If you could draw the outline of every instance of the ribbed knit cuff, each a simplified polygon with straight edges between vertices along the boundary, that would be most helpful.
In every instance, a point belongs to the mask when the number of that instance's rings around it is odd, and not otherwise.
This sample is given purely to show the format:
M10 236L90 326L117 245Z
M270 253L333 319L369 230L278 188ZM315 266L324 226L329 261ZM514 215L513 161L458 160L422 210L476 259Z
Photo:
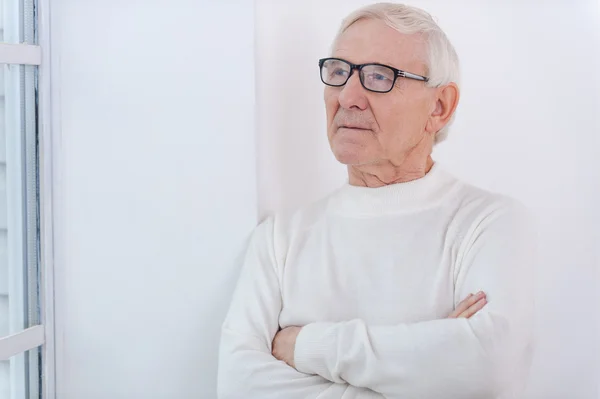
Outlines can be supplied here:
M328 359L336 358L336 333L334 323L311 323L302 328L296 340L294 357L295 367L300 372L313 375L314 373L328 379L332 376L328 366Z

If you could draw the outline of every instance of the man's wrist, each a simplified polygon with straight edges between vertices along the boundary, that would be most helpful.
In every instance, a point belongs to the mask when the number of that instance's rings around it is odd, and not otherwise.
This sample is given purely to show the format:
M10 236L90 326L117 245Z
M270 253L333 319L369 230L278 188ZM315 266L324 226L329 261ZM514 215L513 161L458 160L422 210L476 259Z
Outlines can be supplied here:
M311 323L302 328L297 338L294 353L294 358L295 368L302 373L321 376L328 379L331 375L327 362L328 357L332 357L332 351L335 351L335 323Z

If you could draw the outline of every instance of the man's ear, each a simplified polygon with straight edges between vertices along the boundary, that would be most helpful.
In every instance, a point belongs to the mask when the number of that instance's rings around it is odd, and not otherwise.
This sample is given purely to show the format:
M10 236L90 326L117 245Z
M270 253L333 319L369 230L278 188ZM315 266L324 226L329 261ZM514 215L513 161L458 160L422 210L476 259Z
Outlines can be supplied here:
M458 86L453 82L437 88L437 97L434 108L429 118L427 125L427 129L430 133L435 134L445 126L450 120L456 109L457 108L460 96L460 92Z

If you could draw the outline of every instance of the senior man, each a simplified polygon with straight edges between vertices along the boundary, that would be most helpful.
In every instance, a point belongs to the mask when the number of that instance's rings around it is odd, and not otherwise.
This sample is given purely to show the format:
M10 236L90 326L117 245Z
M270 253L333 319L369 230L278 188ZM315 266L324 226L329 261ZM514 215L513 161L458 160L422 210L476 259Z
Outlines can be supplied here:
M529 365L532 318L533 235L527 212L515 200L474 187L453 177L431 159L433 145L445 138L459 100L457 54L444 33L427 12L403 5L383 3L364 7L345 19L335 40L330 57L318 60L327 114L327 132L333 155L348 168L348 182L323 200L289 213L276 215L259 224L252 237L231 306L222 328L218 388L220 398L363 398L476 399L518 397Z

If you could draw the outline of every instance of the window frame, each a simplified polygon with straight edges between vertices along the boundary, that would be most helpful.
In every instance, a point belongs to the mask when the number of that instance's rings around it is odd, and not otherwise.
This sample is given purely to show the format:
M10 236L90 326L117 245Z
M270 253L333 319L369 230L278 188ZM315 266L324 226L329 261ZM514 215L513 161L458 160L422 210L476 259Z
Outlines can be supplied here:
M37 0L37 19L38 45L0 43L0 64L34 65L38 67L38 118L39 164L38 177L39 181L40 241L40 279L39 283L40 323L15 334L0 338L0 359L6 359L39 347L42 352L41 374L41 394L43 399L55 399L56 395L56 374L54 304L54 250L53 229L54 223L53 200L53 151L54 147L52 131L58 121L52 119L52 99L50 41L50 0Z

